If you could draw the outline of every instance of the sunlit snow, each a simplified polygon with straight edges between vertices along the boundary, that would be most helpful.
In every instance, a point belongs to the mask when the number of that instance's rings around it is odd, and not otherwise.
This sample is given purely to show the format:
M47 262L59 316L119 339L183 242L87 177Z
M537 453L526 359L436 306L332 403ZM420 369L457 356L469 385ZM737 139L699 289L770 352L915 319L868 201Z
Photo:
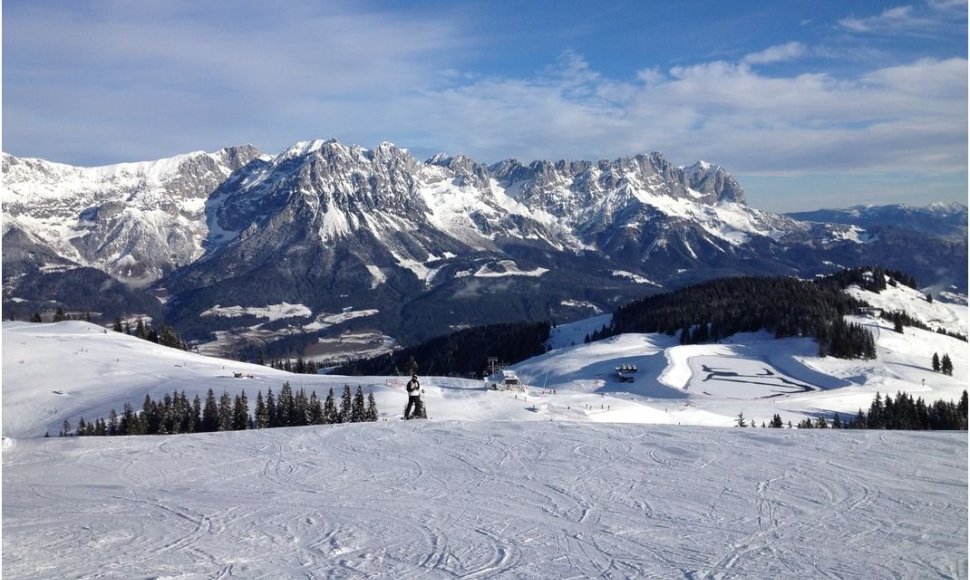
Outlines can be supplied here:
M202 312L202 316L226 317L253 316L259 318L266 318L273 321L285 318L298 317L311 317L312 311L303 304L291 304L284 302L280 304L261 306L224 306L216 305Z
M876 392L908 391L927 400L956 400L967 384L966 342L909 327L900 335L886 321L854 316L876 334L877 361L820 359L810 339L775 340L764 333L738 335L721 344L679 346L674 336L631 334L584 345L582 337L610 321L608 315L554 328L548 353L513 366L528 386L524 392L486 391L479 380L422 375L429 421L398 421L406 398L403 378L301 375L178 351L82 322L3 324L3 568L10 578L89 577L352 577L400 578L747 577L967 577L967 433L732 428L739 413L759 425L778 412L786 422L866 407ZM157 399L172 391L248 393L251 407L257 391L278 390L283 383L321 395L360 384L377 399L381 422L177 436L54 438L63 421L94 420L129 401L138 408L146 393ZM952 356L955 376L947 377L928 368L933 351ZM622 363L638 366L633 383L619 383L613 370Z

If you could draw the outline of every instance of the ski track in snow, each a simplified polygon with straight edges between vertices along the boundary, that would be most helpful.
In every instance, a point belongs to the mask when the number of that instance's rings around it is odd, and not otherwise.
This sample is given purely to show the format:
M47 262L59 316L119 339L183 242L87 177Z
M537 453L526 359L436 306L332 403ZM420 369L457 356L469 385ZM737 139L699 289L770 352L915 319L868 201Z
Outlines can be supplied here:
M91 577L266 578L466 578L807 577L858 578L967 577L967 438L965 433L759 430L538 422L389 422L180 436L18 440L3 453L3 568L9 578Z

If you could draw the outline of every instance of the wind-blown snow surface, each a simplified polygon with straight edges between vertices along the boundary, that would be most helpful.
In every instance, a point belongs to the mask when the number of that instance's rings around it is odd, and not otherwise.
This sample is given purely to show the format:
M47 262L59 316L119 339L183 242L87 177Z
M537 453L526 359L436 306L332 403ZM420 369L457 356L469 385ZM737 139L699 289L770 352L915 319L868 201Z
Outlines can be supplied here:
M184 436L21 441L4 452L3 560L6 577L320 578L432 578L837 577L965 577L967 567L966 438L964 434L757 430L560 423L427 421L378 423Z
M547 354L515 366L530 386L525 392L485 392L480 381L423 377L430 421L397 421L406 396L400 378L299 375L170 349L81 322L3 324L3 564L7 577L374 577L395 578L562 577L967 577L967 433L908 433L714 428L732 424L739 411L761 423L778 411L786 421L867 407L874 394L906 390L927 400L957 399L967 383L966 342L911 328L900 336L887 322L860 318L877 335L878 361L818 359L811 340L773 340L762 334L735 336L730 344L681 346L664 335L628 335L584 345L581 337L609 320L603 315L584 325L559 326ZM323 395L348 383L374 393L384 422L180 436L44 439L66 420L94 420L129 401L137 408L147 392L156 400L175 390L223 393L278 391L283 382ZM928 369L932 352L950 353L955 375L947 378ZM634 383L619 383L611 371L624 362L639 367Z

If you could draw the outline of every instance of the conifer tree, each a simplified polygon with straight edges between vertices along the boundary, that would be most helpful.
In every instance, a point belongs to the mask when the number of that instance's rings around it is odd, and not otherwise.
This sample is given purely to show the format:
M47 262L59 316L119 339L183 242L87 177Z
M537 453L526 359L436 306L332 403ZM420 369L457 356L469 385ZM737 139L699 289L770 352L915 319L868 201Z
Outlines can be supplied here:
M268 393L266 399L267 428L272 428L280 426L279 417L276 400L271 388L268 388Z
M219 430L224 431L232 430L233 404L231 397L225 389L223 395L220 397L218 406Z
M366 408L365 407L365 399L363 393L362 388L359 384L354 396L352 404L351 417L351 422L363 422L365 419Z
M934 352L932 359L932 368L934 372L940 372L941 368L941 362L938 353Z
M324 424L325 420L323 405L314 391L311 394L308 405L309 405L308 414L309 412L309 424L314 425L319 425Z
M309 401L304 389L302 387L294 398L294 416L293 425L306 425L310 424L310 418Z
M276 404L279 426L288 426L296 424L295 409L295 402L289 381L284 383L278 396Z
M336 406L333 388L331 387L324 404L324 419L326 424L332 424L340 422L339 419L339 413Z
M212 388L207 390L207 395L202 412L200 432L213 432L219 430L220 416L216 400Z
M344 391L342 397L339 414L339 423L346 423L351 421L353 403L351 392L349 385L345 385Z
M367 408L365 414L365 420L370 422L374 422L378 421L379 415L375 399L372 392L368 393L367 402Z
M941 372L946 375L952 376L953 372L953 364L948 354L945 353L941 359L940 368Z
M894 313L893 318L894 327L894 331L898 333L903 333L904 331L903 320L899 313Z
M114 408L112 408L109 413L109 417L107 426L108 432L107 434L112 436L118 434L118 417L116 412Z
M119 435L137 434L139 430L137 423L137 419L133 409L130 403L126 402L123 406L123 412L119 422Z
M258 391L254 409L255 423L255 427L258 429L266 429L269 425L267 408L263 399L262 392Z
M190 432L197 432L201 430L201 420L202 406L201 399L197 393L193 399L191 413Z
M162 417L157 404L146 394L143 404L142 415L143 426L145 434L156 434L160 432Z
M233 404L232 425L232 430L246 430L249 423L248 399L245 393L245 390L242 390L240 395L235 396Z

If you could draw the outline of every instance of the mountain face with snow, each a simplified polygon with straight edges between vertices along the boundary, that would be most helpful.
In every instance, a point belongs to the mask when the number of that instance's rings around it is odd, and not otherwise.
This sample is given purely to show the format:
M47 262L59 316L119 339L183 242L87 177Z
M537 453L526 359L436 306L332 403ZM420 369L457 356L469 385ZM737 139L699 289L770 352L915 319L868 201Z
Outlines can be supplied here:
M273 335L310 336L355 326L375 328L409 342L462 326L520 319L568 319L597 313L645 293L729 274L816 274L837 267L877 262L906 271L898 244L914 245L912 236L874 235L861 225L801 221L748 207L740 184L720 166L700 162L688 167L674 166L657 153L603 161L506 161L486 166L464 156L438 155L423 162L387 142L372 149L319 140L299 143L277 156L266 156L250 146L190 154L158 162L79 168L4 155L4 301L27 300L20 280L6 274L84 266L167 299L165 316L191 337L246 328ZM303 305L300 316L267 320L252 315L226 316L219 312L248 312L283 305ZM934 262L935 276L949 273L955 261ZM327 322L348 311L358 313L337 326ZM959 259L961 248L956 245L949 256ZM70 293L59 299L70 309ZM961 250L965 273L966 241Z
M23 232L57 255L78 265L94 267L133 287L147 286L168 272L201 256L205 231L205 206L210 193L232 173L261 154L253 146L225 148L214 154L197 152L152 162L130 163L91 168L76 167L34 159L21 159L4 153L2 160L3 173L4 253L6 257L8 243L17 246L16 232Z
M938 237L956 240L966 240L968 233L968 210L966 206L953 201L952 203L934 203L924 207L916 207L905 204L898 204L882 206L861 205L842 209L831 209L792 213L786 214L796 220L824 223L836 223L871 228L893 227Z

